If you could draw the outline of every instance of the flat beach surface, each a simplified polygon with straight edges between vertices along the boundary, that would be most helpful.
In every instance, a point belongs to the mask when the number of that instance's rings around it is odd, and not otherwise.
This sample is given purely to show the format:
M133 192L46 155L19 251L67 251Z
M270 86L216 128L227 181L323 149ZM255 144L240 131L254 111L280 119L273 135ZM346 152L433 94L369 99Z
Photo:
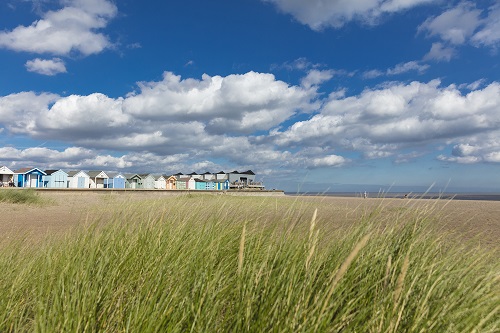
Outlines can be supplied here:
M341 225L348 223L353 223L361 217L380 207L388 211L401 209L432 210L431 216L436 216L437 230L456 235L462 240L467 240L482 246L499 250L500 228L500 201L413 199L395 199L332 197L320 197L270 196L258 198L261 200L271 200L278 205L294 204L299 205L306 205L318 209L318 217L326 223L337 223ZM173 196L165 193L153 191L136 193L92 192L44 192L40 194L43 198L49 199L49 203L40 206L8 203L0 203L0 233L3 239L22 238L33 240L42 239L48 235L62 235L87 221L92 221L100 217L105 217L122 209L133 209L134 203L142 202L150 200L171 200ZM224 200L231 195L219 196L217 200ZM213 196L209 194L202 194L200 200L206 195Z

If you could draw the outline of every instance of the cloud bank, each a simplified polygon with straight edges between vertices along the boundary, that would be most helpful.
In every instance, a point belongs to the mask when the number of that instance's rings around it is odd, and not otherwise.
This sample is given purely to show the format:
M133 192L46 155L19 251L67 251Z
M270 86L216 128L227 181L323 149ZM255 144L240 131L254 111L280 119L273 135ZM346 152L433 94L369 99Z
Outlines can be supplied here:
M127 169L132 167L159 168L201 163L224 168L224 164L258 168L264 172L301 168L308 169L343 166L354 162L348 155L352 153L360 154L365 159L391 158L396 163L408 162L434 150L438 160L449 163L500 163L500 83L479 81L469 85L442 86L440 81L402 83L394 82L350 96L335 91L326 96L317 93L318 85L332 77L330 72L311 72L305 76L300 87L276 79L272 74L251 72L245 74L183 79L171 72L165 72L161 81L138 82L138 90L123 97L113 98L100 93L64 96L48 93L23 92L0 97L0 128L6 133L51 142L64 142L72 147L62 151L42 147L22 150L5 147L0 155L3 160L42 162L49 166L59 163L59 167L82 167L89 164ZM448 155L435 149L443 146L454 147Z

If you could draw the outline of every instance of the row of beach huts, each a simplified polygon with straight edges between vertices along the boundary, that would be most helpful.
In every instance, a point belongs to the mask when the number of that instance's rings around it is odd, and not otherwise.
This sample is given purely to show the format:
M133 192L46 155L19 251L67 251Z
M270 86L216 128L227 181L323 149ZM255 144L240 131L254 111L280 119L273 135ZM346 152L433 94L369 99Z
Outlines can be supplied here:
M66 172L62 170L42 170L38 168L23 168L13 171L3 165L0 169L0 186L9 187L49 188L98 189L152 189L175 190L213 190L248 189L264 189L263 183L255 180L256 174L250 170L243 172L234 171L226 173L222 171L215 173L206 172L201 175L195 172L188 174L179 173L171 175L137 174L101 171L72 171Z

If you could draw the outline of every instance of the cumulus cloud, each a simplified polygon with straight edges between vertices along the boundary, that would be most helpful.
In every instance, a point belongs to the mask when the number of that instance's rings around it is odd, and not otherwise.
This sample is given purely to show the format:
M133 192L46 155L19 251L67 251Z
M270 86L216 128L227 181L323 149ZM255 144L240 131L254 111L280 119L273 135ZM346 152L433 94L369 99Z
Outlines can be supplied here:
M50 60L46 60L38 58L31 60L27 61L26 65L27 71L49 76L53 76L60 73L65 73L67 72L64 61L59 58L54 58Z
M9 164L12 169L34 166L44 169L54 169L54 168L67 170L94 169L98 169L124 171L146 172L162 170L167 171L182 170L186 169L189 165L188 155L184 154L165 156L149 153L131 153L115 156L101 152L97 150L78 147L69 147L63 150L40 147L21 149L10 147L0 147L0 163Z
M458 144L454 145L450 155L442 154L438 156L439 161L454 162L464 164L469 164L481 162L494 163L500 163L500 129L489 133L482 133L469 137L461 138Z
M48 111L49 105L59 99L59 95L48 93L37 94L33 92L23 92L0 97L0 123L13 134L31 134L32 131L36 129L35 122L34 120Z
M426 33L431 36L437 36L444 41L457 45L465 43L474 33L481 23L480 15L482 10L476 9L474 4L470 2L462 2L456 7L448 10L436 17L432 17L426 20L418 29Z
M263 0L261 1L272 3L281 11L291 15L299 22L308 26L314 30L320 30L328 27L339 28L351 21L356 20L366 24L375 24L379 18L386 14L394 13L406 10L424 4L432 3L432 0L354 0L347 1L337 0Z
M291 86L284 82L275 79L273 75L250 72L242 75L230 75L225 77L204 75L201 80L193 79L182 79L168 71L161 82L143 82L139 84L139 91L122 98L111 98L103 94L97 93L84 96L74 95L63 97L57 95L26 92L0 97L0 122L10 132L38 139L61 141L91 149L153 153L159 156L182 154L228 159L239 165L251 165L256 159L264 164L286 159L287 153L277 152L273 146L264 142L260 143L249 139L255 131L265 131L281 124L299 112L310 112L318 108L316 87Z
M108 0L61 0L61 4L65 7L55 11L49 11L43 14L41 19L34 22L28 26L19 26L10 31L0 32L0 47L12 50L43 54L68 55L74 52L85 56L101 52L112 45L107 36L97 31L106 27L110 19L116 16L117 12L116 6Z
M112 98L102 94L59 96L54 94L27 92L0 97L0 127L6 135L14 134L52 142L64 142L79 149L56 153L39 148L21 151L2 150L3 156L23 156L26 161L38 161L49 165L52 160L44 159L53 156L70 166L94 162L104 166L116 165L125 169L132 166L154 168L155 164L167 166L160 161L175 156L184 161L172 160L170 164L181 167L183 163L195 163L206 160L226 161L230 165L257 167L261 170L309 169L342 166L352 162L336 151L353 151L362 154L366 159L393 158L400 163L419 157L400 151L429 151L434 145L457 146L453 151L440 157L441 161L466 162L497 162L500 149L499 134L500 83L480 81L469 84L444 86L439 81L402 83L393 82L350 96L344 91L334 92L320 101L314 84L327 79L331 74L316 73L308 78L311 83L304 86L292 86L275 79L273 75L250 72L246 74L182 79L168 71L160 82L141 82L139 91L120 98ZM145 154L151 154L151 164L145 162ZM296 121L292 117L300 113L303 121ZM108 151L121 152L126 155L110 155Z
M464 95L456 86L441 87L439 81L435 80L428 83L413 82L409 84L395 83L383 88L365 90L358 96L331 97L320 111L308 120L297 122L284 131L275 130L270 133L276 144L284 147L293 146L320 146L339 147L361 152L368 158L380 158L394 155L401 149L445 142L450 143L476 139L476 145L483 146L487 141L477 139L478 135L498 133L500 98L500 84L496 82L492 83L480 90L474 90ZM486 152L494 153L495 149L491 148ZM495 143L490 143L489 147L495 147Z
M161 82L145 82L139 84L140 94L129 96L124 102L124 112L140 119L155 119L159 121L177 121L181 122L198 121L204 121L207 131L217 134L229 132L244 133L250 133L257 130L267 130L278 125L292 116L298 111L308 111L315 107L310 101L316 97L316 91L295 86L290 86L285 82L276 80L274 75L251 72L240 75L231 75L224 77L203 75L202 80L189 79L181 80L181 77L170 72L166 72Z
M483 9L477 8L476 3L469 1L463 1L456 6L447 10L441 14L427 19L423 24L419 26L418 31L424 33L430 37L436 37L440 39L441 43L434 43L430 51L424 59L449 60L455 53L454 48L459 45L469 44L478 47L484 46L496 49L499 45L500 41L500 4L497 3L487 8Z

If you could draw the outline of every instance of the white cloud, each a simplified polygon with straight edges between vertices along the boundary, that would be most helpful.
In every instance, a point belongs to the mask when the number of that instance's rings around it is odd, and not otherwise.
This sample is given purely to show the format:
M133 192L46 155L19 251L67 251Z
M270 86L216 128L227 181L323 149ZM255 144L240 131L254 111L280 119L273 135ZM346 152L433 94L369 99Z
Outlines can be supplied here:
M288 153L275 151L272 145L262 142L251 141L245 136L257 130L266 130L282 123L298 112L308 112L320 105L315 103L317 87L308 89L298 86L290 86L284 82L276 80L273 75L250 72L242 75L232 75L225 77L204 75L202 80L184 79L167 72L163 81L141 83L139 92L133 93L124 98L112 98L96 92L87 96L71 95L66 97L28 92L0 97L0 124L4 124L7 131L38 139L64 142L86 148L118 151L147 152L162 156L181 154L230 160L240 165L251 164L256 160L263 164L286 160Z
M240 75L231 75L224 77L203 75L202 80L188 79L184 80L170 72L166 72L162 81L139 83L140 93L129 97L124 101L124 112L140 119L155 119L159 121L205 121L207 131L218 133L234 132L239 133L250 133L257 130L267 130L278 125L299 111L308 111L316 107L311 101L316 97L316 91L295 86L290 86L285 82L276 80L274 75L251 72Z
M43 14L42 19L35 21L29 26L19 26L10 31L0 32L0 47L18 51L37 53L46 53L58 55L68 55L72 52L76 52L84 56L99 53L105 49L111 47L111 43L105 35L96 31L107 26L109 20L116 16L117 8L113 3L107 0L64 0L60 2L66 6L56 11L49 11Z
M428 36L437 37L441 40L441 43L434 43L430 51L423 59L432 59L449 61L455 52L454 47L459 45L470 44L477 47L485 46L497 49L500 43L500 5L498 2L489 8L483 9L478 9L475 2L468 1L462 1L457 6L447 10L438 16L427 19L423 24L419 26L418 31L426 33Z
M500 163L500 130L496 130L488 133L480 133L460 139L458 144L454 145L450 155L449 156L442 154L438 156L438 159L442 161L453 162L467 164L483 162L496 163Z
M498 134L498 124L500 124L500 83L494 82L480 90L474 90L464 95L454 86L440 87L440 81L432 81L428 83L413 82L409 84L392 84L386 87L377 89L367 89L358 96L338 97L331 96L319 113L304 121L297 122L284 131L274 130L270 134L277 144L283 147L291 146L296 147L327 146L348 149L361 152L368 158L377 158L391 156L403 148L411 148L440 143L448 144L475 140L475 145L483 147L488 143L489 148L483 154L496 152L497 144L491 140L480 140L479 136Z
M53 76L60 73L65 73L67 72L64 61L59 58L54 58L50 60L46 60L38 58L31 60L27 61L26 67L29 72L34 72L40 74L49 76Z
M12 169L34 166L44 169L63 169L67 171L72 170L89 169L118 170L132 170L136 172L166 171L183 170L189 166L188 155L184 154L165 156L158 155L150 153L131 153L118 156L102 153L96 150L77 147L69 147L61 151L56 149L41 147L23 149L19 149L11 147L0 147L0 163L9 164Z
M261 0L275 4L279 10L291 15L298 21L303 24L307 25L314 30L319 30L329 27L340 28L345 24L353 20L357 20L367 24L373 24L383 15L402 11L424 4L434 2L430 0L329 0Z
M483 21L484 24L479 31L477 31L471 39L473 44L477 46L488 46L497 48L500 43L500 4L497 4L489 8L489 12L487 17Z
M425 60L429 60L444 61L448 62L454 57L456 52L454 48L445 46L441 43L437 42L432 44L431 49L424 57L423 59Z
M372 69L374 70L370 70L363 73L363 78L368 79L373 79L384 75L385 73L380 70L376 69Z
M141 156L150 153L155 164L173 156L186 156L183 161L172 161L175 166L213 159L227 161L230 165L253 166L263 170L294 168L308 169L345 165L351 161L335 152L339 149L358 152L368 159L394 157L400 163L416 157L401 154L401 150L421 151L434 145L453 145L458 146L450 156L443 155L442 160L457 161L495 162L500 148L498 125L500 121L500 83L481 83L464 86L441 86L439 81L403 83L391 83L348 97L344 91L330 93L323 101L317 101L316 89L289 85L276 79L271 75L250 72L242 75L204 77L200 80L184 79L167 72L163 81L142 83L140 91L123 98L112 98L96 92L87 96L72 95L64 97L53 94L26 92L0 97L0 125L6 134L15 134L51 142L64 142L83 150L67 151L65 155L40 149L17 152L1 151L8 156L18 156L50 164L44 157L53 155L70 165L84 165L93 161L103 166L116 164L122 168L137 166L154 169L155 165L141 161ZM286 125L298 111L306 115L313 111L309 119ZM120 157L110 155L107 151L130 152ZM76 158L78 162L70 162L71 158ZM469 145L476 150L466 150Z
M37 94L33 92L23 92L0 97L0 124L3 124L11 133L18 134L30 134L35 128L34 120L48 110L48 105L54 102L60 98L58 95L47 93Z
M314 158L310 161L309 167L313 168L328 167L338 167L344 165L347 161L344 157L336 155L328 155L326 156Z
M481 10L475 8L474 4L470 2L462 2L456 7L448 10L436 17L429 18L419 27L419 31L427 32L431 36L439 36L442 40L456 45L463 44L473 35L475 30L480 26L481 22L480 16L481 14Z
M377 69L367 71L362 74L363 79L373 79L384 75L391 76L403 74L408 72L415 71L421 74L425 72L430 66L426 64L422 64L417 61L409 61L409 62L397 64L395 67L387 69L385 72Z
M307 89L311 88L313 86L317 86L321 84L330 80L334 75L334 71L332 70L319 70L313 69L315 70L310 70L307 74L307 76L302 79L301 82L301 86Z
M430 66L426 64L420 64L419 62L415 61L412 61L404 63L398 64L393 68L388 69L387 71L387 75L397 75L405 73L411 71L416 71L420 73L422 73L426 71Z
M113 99L98 93L85 96L72 95L58 99L50 109L38 115L35 123L36 127L32 131L32 135L39 136L52 136L62 139L85 137L106 136L106 133L112 132L116 129L126 125L129 121L129 116L122 113L122 98Z

